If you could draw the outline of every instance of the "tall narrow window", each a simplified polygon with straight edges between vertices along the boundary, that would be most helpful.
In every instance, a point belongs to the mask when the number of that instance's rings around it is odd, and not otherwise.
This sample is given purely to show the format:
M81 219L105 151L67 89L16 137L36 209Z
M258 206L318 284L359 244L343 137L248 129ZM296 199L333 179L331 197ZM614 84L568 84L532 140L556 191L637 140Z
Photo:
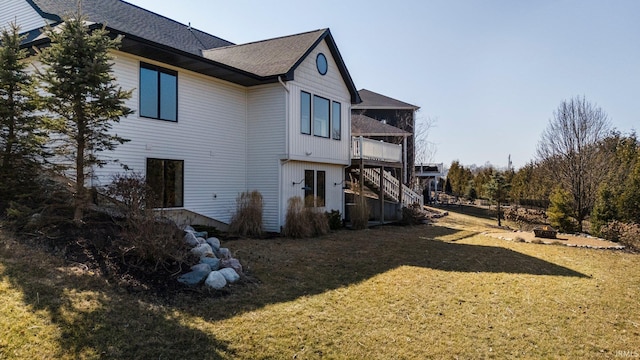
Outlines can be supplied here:
M304 201L306 207L324 207L326 200L326 172L324 171L305 170L305 197Z
M301 134L311 134L311 94L305 92L301 92L301 102L300 118Z
M313 132L315 136L329 138L329 128L330 106L330 100L314 95L313 110L313 125L314 123Z
M332 135L333 139L340 140L341 138L341 104L338 102L333 101L335 102L332 102L332 114L331 119L332 131Z
M305 177L304 198L304 202L306 207L313 207L314 199L313 199L315 191L314 188L314 170L305 170Z
M325 181L326 175L325 171L317 171L316 174L316 206L319 207L324 207L325 205L326 191L326 186Z
M141 63L140 68L140 85L139 89L140 99L140 116L145 117L171 121L177 121L177 73L173 71L148 64Z
M158 196L159 206L164 208L175 207L182 207L183 203L184 193L183 189L184 185L184 161L180 160L171 160L147 158L147 169L146 176L147 182L155 194Z

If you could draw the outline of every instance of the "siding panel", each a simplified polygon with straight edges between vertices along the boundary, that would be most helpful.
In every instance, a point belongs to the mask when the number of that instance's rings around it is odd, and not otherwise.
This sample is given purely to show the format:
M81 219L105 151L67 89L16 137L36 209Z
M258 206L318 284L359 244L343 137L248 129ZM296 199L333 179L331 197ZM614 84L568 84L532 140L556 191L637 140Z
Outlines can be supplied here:
M289 198L297 196L304 197L304 190L302 189L305 183L293 185L293 182L300 182L304 177L304 170L322 170L326 171L326 206L319 210L324 211L339 210L342 214L344 211L343 201L344 197L341 183L344 177L344 167L339 165L292 161L283 165L282 170L282 181L284 205L284 210L281 216L281 221L284 225L286 213L286 204Z
M325 42L321 42L296 69L295 76L295 81L290 82L291 125L289 133L290 141L290 158L298 160L346 165L349 163L350 135L350 116L351 110L350 95L336 64ZM341 103L341 140L337 140L301 134L300 123L300 91L305 91ZM317 54L321 52L326 55L328 62L328 69L327 74L323 76L318 73L315 62Z
M263 215L265 230L270 231L280 231L279 217L281 205L280 200L280 178L279 174L280 160L285 152L286 116L286 94L283 87L279 84L252 88L248 93L248 128L247 143L248 147L247 174L248 190L257 190L261 192L264 204Z
M244 88L176 68L171 69L178 71L178 123L138 117L138 91L134 90L132 98L126 104L137 112L113 126L113 132L132 141L119 146L114 152L103 154L126 165L135 171L145 173L146 158L158 158L184 160L184 207L191 210L227 223L235 210L235 200L238 194L246 189L246 119L247 97ZM114 71L120 85L125 89L139 88L139 63L141 59L118 51ZM111 174L123 171L117 164L111 164L96 171L95 183L104 185L110 181Z

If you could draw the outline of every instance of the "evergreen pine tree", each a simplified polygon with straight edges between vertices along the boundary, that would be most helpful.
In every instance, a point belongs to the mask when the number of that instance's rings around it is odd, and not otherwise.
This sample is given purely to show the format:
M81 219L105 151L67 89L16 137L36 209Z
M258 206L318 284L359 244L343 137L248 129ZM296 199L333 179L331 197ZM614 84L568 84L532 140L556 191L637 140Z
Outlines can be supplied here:
M559 187L554 190L550 196L550 205L547 210L547 214L551 225L561 232L573 232L576 227L571 215L573 206L572 208L571 194L567 191Z
M74 221L81 222L88 195L84 184L88 174L95 166L100 167L106 164L105 158L98 156L100 152L114 150L118 145L128 141L110 132L112 125L133 112L123 103L131 97L131 91L124 91L115 82L115 78L112 72L113 58L110 52L118 48L121 41L120 37L112 39L104 27L91 29L79 11L74 18L66 17L61 25L55 28L47 28L44 33L51 39L51 46L39 51L40 60L44 66L38 73L47 94L44 98L46 107L51 116L52 130L60 136L60 141L55 144L55 153L69 160L68 167L75 170L76 183L74 209Z
M506 201L508 193L510 188L510 184L506 182L505 178L503 174L499 172L494 172L491 176L490 181L484 185L485 190L492 201L497 203L497 208L498 226L501 226L501 220L502 216L501 205L502 202Z
M33 75L28 72L25 59L28 55L27 49L21 49L20 45L24 37L19 36L19 27L12 23L10 27L2 30L0 44L0 209L5 209L10 202L18 198L28 196L34 185L36 176L44 155L44 144L46 140L46 135L42 130L42 118L34 114L38 109L36 101L36 89Z

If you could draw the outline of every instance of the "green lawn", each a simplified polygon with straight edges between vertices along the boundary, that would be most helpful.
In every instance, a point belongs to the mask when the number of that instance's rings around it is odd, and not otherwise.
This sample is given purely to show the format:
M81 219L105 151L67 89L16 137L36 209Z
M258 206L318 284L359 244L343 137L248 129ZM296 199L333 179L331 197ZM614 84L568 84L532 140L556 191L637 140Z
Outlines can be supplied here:
M485 222L468 216L453 214L436 226L384 227L361 231L341 231L315 240L233 240L225 243L242 262L251 279L223 294L184 293L161 298L144 292L128 293L75 264L65 264L46 254L29 250L5 237L0 242L0 359L64 358L217 359L303 359L542 358L615 358L640 356L640 279L639 254L509 242L480 235Z

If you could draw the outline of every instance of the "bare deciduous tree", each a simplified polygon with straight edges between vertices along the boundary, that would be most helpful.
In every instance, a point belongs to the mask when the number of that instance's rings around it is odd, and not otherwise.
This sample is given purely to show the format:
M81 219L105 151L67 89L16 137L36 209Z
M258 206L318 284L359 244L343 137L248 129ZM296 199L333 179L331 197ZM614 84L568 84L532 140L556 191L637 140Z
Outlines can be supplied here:
M598 142L610 134L611 127L607 114L599 107L587 101L583 96L564 101L560 104L542 135L537 148L537 156L548 164L549 175L556 179L559 184L571 194L573 215L578 224L578 230L582 232L582 222L590 212L595 202L598 184L601 178L606 159L599 154Z
M414 134L415 164L420 164L433 162L433 159L436 153L436 146L434 142L429 140L429 136L432 128L436 125L436 118L427 117L429 118L417 119Z

